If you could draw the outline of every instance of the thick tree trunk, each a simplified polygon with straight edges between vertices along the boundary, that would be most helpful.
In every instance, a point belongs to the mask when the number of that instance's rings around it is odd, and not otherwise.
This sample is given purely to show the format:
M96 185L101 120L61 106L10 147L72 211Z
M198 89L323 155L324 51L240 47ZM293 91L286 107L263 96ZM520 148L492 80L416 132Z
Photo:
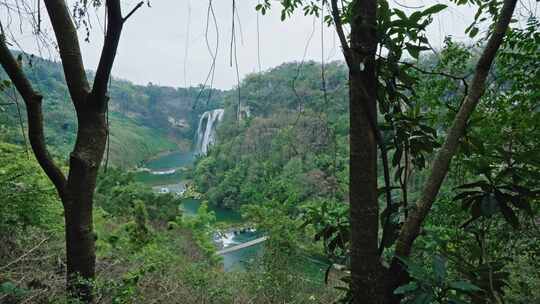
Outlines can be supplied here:
M377 156L376 141L365 113L360 103L364 102L373 103L374 99L366 100L358 87L370 83L368 75L350 75L350 190L351 255L351 271L352 279L351 286L354 303L377 303L378 293L377 289L379 272L378 245L378 213L377 190ZM370 114L375 116L375 110Z
M92 286L95 275L95 244L96 236L93 230L93 196L99 167L105 149L107 134L107 127L104 114L88 108L85 117L79 117L79 130L75 147L70 156L70 170L65 194L62 198L65 210L67 273L67 288L72 296L87 303L93 302Z
M382 267L379 262L378 249L379 210L377 196L377 143L372 124L376 124L377 110L376 87L375 54L377 43L375 30L376 22L376 0L365 0L356 2L354 9L355 15L351 24L351 40L349 62L355 66L350 67L349 79L350 91L350 211L351 237L351 290L353 298L353 303L380 303L380 279Z
M80 206L70 208L65 210L65 223L67 270L67 289L70 296L71 297L81 300L86 303L91 303L93 299L92 289L95 272L95 236L93 232L92 217L92 208L88 208L85 204ZM87 193L80 195L79 201L84 200L82 196Z

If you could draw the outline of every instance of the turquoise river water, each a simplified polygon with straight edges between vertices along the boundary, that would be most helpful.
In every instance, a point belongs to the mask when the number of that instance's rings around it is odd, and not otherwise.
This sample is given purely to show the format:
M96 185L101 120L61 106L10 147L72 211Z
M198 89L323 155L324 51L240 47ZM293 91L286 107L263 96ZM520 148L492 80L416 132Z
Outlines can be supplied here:
M185 184L184 172L186 168L192 165L196 157L196 153L192 152L174 152L160 155L147 162L144 167L150 170L136 173L136 179L151 186L158 191L164 188L170 188L170 191L176 191L176 189L183 189ZM243 271L255 259L261 258L264 248L264 243L259 244L222 255L224 271ZM324 273L329 264L309 257L307 257L297 266L313 280L321 283L324 279ZM214 212L218 223L237 224L243 224L242 216L234 210L212 206L209 206L209 210ZM221 237L221 241L225 248L252 240L260 236L260 234L254 231L245 231L237 233L229 233ZM185 199L181 206L186 215L195 215L202 202L194 199ZM175 171L167 174L161 173L173 170Z

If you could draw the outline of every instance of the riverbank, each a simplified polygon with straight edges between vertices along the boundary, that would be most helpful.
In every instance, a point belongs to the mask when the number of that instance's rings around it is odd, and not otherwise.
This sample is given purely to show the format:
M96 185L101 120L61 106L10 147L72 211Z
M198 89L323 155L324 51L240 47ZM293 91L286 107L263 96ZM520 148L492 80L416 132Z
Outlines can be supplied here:
M195 160L196 153L192 152L184 153L178 151L166 154L162 154L144 165L147 170L135 172L136 180L152 187L154 192L163 194L174 193L180 195L184 193L191 173L189 169ZM265 236L259 232L254 230L252 224L247 224L238 211L214 206L208 206L208 211L214 215L213 230L209 235L208 240L204 242L206 247L208 241L212 243L216 251L222 250L250 242ZM222 266L224 271L245 271L250 268L263 258L264 250L264 240L250 246L243 246L237 250L221 252L220 257ZM320 283L324 282L324 274L329 265L317 255L300 249L304 258L297 260L295 268L300 269L310 280ZM180 207L184 216L196 216L201 205L201 200L190 198L183 198ZM163 172L169 171L171 174L152 174L156 172Z
M166 153L161 153L147 161L137 168L132 171L137 181L153 187L157 187L162 185L179 184L181 181L185 184L189 179L190 170L196 157L196 153L191 151L187 152L174 151Z

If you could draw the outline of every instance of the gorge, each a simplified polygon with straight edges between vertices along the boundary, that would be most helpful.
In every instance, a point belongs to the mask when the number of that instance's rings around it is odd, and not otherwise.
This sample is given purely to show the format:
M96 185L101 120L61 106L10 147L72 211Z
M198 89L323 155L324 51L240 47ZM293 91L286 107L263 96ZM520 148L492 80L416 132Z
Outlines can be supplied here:
M219 108L203 112L199 120L198 127L193 140L193 149L187 152L177 151L157 155L147 162L138 172L141 181L152 187L154 192L161 195L171 193L180 197L186 191L186 186L190 181L178 172L192 167L197 155L203 156L207 154L211 146L218 141L216 130L223 117L225 110ZM209 210L215 214L218 223L234 226L227 231L223 232L216 231L212 239L218 250L226 250L232 247L247 244L240 249L232 251L226 251L220 254L223 260L223 267L225 271L244 270L248 261L261 254L262 247L259 243L249 244L261 236L252 229L235 229L234 225L242 225L242 218L239 212L229 209L210 205ZM185 216L196 216L202 201L188 198L183 200L181 207ZM140 177L145 175L146 179Z

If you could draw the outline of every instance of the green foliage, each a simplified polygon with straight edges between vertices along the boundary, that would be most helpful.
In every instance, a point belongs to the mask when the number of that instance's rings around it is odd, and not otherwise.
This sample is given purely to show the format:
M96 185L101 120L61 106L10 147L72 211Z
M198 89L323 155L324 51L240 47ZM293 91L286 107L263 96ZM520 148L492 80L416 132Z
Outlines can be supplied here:
M232 277L222 277L222 281L220 281L220 277L203 263L195 263L190 265L186 272L182 276L186 281L186 283L190 285L199 296L196 302L213 303L217 304L222 303L234 303L240 296L235 288L231 282L239 283L239 279Z
M347 104L341 101L347 97L344 80L346 76L344 66L334 63L327 66L328 76L328 90L334 90L325 98L320 90L319 65L310 62L303 64L286 64L261 74L249 76L242 83L241 90L246 92L246 102L249 106L251 115L239 125L227 113L235 113L236 101L233 97L226 100L226 117L218 129L219 144L214 146L207 156L197 161L193 180L198 192L204 193L210 204L234 209L246 204L261 204L268 200L281 200L275 196L285 197L294 195L304 202L316 197L335 197L338 201L346 196L348 179L347 146L348 121ZM296 110L300 108L305 110L299 114ZM291 89L291 77L295 87ZM295 144L289 145L292 140Z
M131 242L137 247L141 247L147 244L151 241L152 236L152 232L148 226L148 215L144 203L137 199L134 203L134 221L127 224L126 229L129 235Z
M536 19L530 19L525 29L517 29L509 33L505 41L504 46L497 59L497 73L496 84L486 92L485 101L475 118L471 123L472 127L463 141L461 149L464 168L473 175L482 176L457 187L463 191L454 198L462 202L463 209L471 210L471 221L481 216L490 216L499 211L506 221L515 228L519 227L517 209L530 216L534 214L540 198L540 186L539 179L540 165L537 156L540 146L538 95L540 70L535 63L539 60L538 53L540 49L538 23ZM489 136L495 132L502 136ZM520 69L513 68L520 65Z
M533 211L531 206L530 201L538 198L539 194L535 191L515 185L499 185L493 184L489 181L482 180L460 186L459 189L464 190L469 190L460 193L453 200L462 200L462 208L466 210L470 210L471 215L471 219L462 225L465 226L482 216L490 217L498 211L501 213L505 220L515 228L519 228L519 221L513 208L521 210L529 215L533 215Z
M318 113L323 112L333 120L339 115L346 114L348 109L348 103L344 101L347 95L345 80L347 76L346 66L340 62L331 62L325 64L326 89L329 96L325 99L321 86L320 71L321 65L312 61L302 62L286 63L260 73L246 75L241 84L241 104L248 106L252 116L267 117L275 113L304 108L308 108ZM238 96L233 92L225 95L225 106L230 110L225 112L233 113L238 103Z
M179 149L172 139L168 138L166 134L167 130L165 126L161 129L141 124L139 121L126 117L119 113L111 113L109 119L111 128L110 131L110 143L109 160L111 164L124 168L128 168L140 163L159 152Z
M198 97L199 88L175 89L150 85L142 87L116 80L111 83L111 163L127 167L158 151L176 148L177 143L193 137L199 114L206 109L225 106L227 115L218 130L219 141L205 157L198 158L189 192L205 199L196 216L182 216L178 208L181 201L172 195L157 195L134 179L134 175L113 168L100 174L96 194L95 216L98 256L110 267L122 262L114 277L98 280L99 291L113 303L144 302L157 295L171 293L182 300L189 295L194 303L232 303L241 298L241 287L249 291L249 300L264 303L304 303L317 300L308 296L319 284L308 282L296 270L303 255L324 254L331 261L348 266L350 226L348 220L348 135L347 68L338 61L325 66L326 83L321 87L321 65L311 62L284 64L263 73L248 75L242 83L240 101L234 92L205 91ZM540 111L538 105L540 85L538 20L531 18L526 27L509 31L477 112L472 116L446 182L414 248L412 258L404 261L412 281L394 290L408 303L534 303L539 301L539 274L533 270L539 269L540 242L537 225L539 193ZM389 152L394 177L390 186L394 205L381 210L383 248L392 248L396 235L418 197L427 166L462 101L461 91L466 92L477 51L448 39L438 58L421 54L430 48L425 29L446 6L437 4L409 14L378 0L377 34L384 56L377 56L378 93L381 130ZM61 224L61 210L53 189L33 159L27 159L22 148L2 143L0 165L0 229L3 238L30 228L52 231ZM261 262L244 275L224 274L214 268L218 261L212 240L215 218L208 205L238 209L268 237ZM76 126L60 67L47 61L23 59L34 83L46 96L45 106L47 141L58 155L65 156L73 142ZM481 24L496 17L500 4L498 0L454 0L458 4L477 4L477 13L467 32L472 38L480 33ZM14 107L1 106L0 139L22 144ZM327 1L281 1L283 20L300 8L307 15L320 16ZM23 299L29 290L2 278L0 292L12 299ZM342 1L340 12L343 24L351 23L353 1ZM263 13L270 9L270 1L263 1L255 8ZM13 89L5 82L0 82L0 91ZM240 122L233 114L244 111ZM383 262L392 257L383 251ZM239 102L250 109L237 109ZM330 15L322 21L332 23ZM347 275L341 281L350 283Z
M135 85L128 81L112 79L109 88L110 103L108 117L110 128L110 143L109 164L125 168L133 167L160 152L181 148L189 151L191 141L196 131L200 114L206 110L221 106L222 92L218 90L206 90L200 95L200 88L196 87L181 89L157 86L150 83L146 86ZM43 109L46 142L55 156L62 160L67 160L75 142L77 127L76 117L65 82L61 65L29 54L18 53L26 73L34 88L44 96ZM18 101L19 105L13 102L16 95L14 86L8 86L7 76L2 68L0 77L0 140L16 144L24 144L25 140L21 133L20 120L26 126L26 113L19 97Z
M473 116L452 165L447 182L443 187L414 250L414 261L422 271L411 284L397 290L413 303L435 301L441 303L484 303L506 298L519 298L519 290L538 297L531 289L538 274L531 274L534 279L516 273L527 261L533 265L538 264L531 256L538 252L538 246L530 246L537 239L534 216L538 210L538 138L538 68L538 23L531 19L525 29L513 29L506 39L478 110ZM264 231L278 240L276 247L287 252L285 244L291 242L302 248L311 236L332 261L348 265L348 149L348 121L338 97L346 91L346 85L334 84L335 96L331 96L323 109L310 77L291 71L293 67L283 67L246 78L241 87L251 98L242 101L249 105L253 115L239 122L228 115L218 131L219 142L208 155L197 162L194 182L199 192L205 194L211 204L233 208L245 205L244 212L255 222L264 224ZM381 126L392 164L391 172L394 176L391 186L393 206L381 211L385 248L392 248L400 228L418 198L426 177L424 170L440 145L440 137L452 122L461 103L477 58L477 50L447 39L438 57L421 55L428 45L424 30L431 20L431 16L445 8L437 5L409 15L379 2L381 11L379 23L382 44L391 55L379 58L379 111L384 121ZM316 14L312 6L322 2L283 1L285 18L295 9L311 7L306 12ZM494 1L484 1L478 16L492 13ZM263 92L280 87L286 74L294 79L286 86L267 96ZM284 264L276 254L269 259L278 270ZM225 102L229 113L235 113L236 98ZM300 225L303 229L284 232L284 223L293 227ZM474 37L478 23L486 21L479 17L469 32ZM453 203L452 196L463 202L466 212ZM262 11L270 8L269 3L264 2L256 8ZM519 230L508 229L508 225L519 226ZM344 9L344 22L349 17ZM300 214L302 222L296 222Z
M315 231L315 241L323 240L325 254L333 261L340 264L345 262L349 251L350 231L350 224L348 218L349 209L347 205L341 202L329 201L314 201L304 207L303 216L305 221L303 225L312 225Z
M18 286L13 283L9 282L5 282L1 284L0 285L0 297L1 297L7 302L5 303L15 302L20 300L23 299L28 292L28 290L22 288L16 287Z
M177 220L181 226L188 228L192 231L195 241L204 254L211 262L215 264L220 261L219 257L215 255L215 246L213 242L213 236L214 230L212 226L216 219L214 211L208 211L208 202L203 202L198 209L196 216L190 216L178 217Z
M298 278L295 274L295 270L299 257L297 233L291 227L298 227L298 221L289 217L287 213L287 203L281 204L275 202L264 206L247 206L245 212L248 219L258 224L258 230L262 231L268 236L268 240L264 244L264 251L260 268L254 271L261 271L261 277L258 283L260 288L272 302L291 302L296 292L291 287Z
M141 183L135 182L133 173L127 173L119 169L110 169L106 172L102 172L99 176L97 184L95 197L96 205L115 216L127 216L131 214L136 214L136 201L142 201L146 212L150 221L171 221L180 215L180 199L173 194L156 194L147 186Z
M293 196L284 201L268 201L263 204L251 204L243 207L243 214L249 221L256 224L257 230L265 234L269 238L263 243L264 249L261 257L251 262L247 276L252 278L250 286L258 294L257 299L265 299L272 303L303 303L317 300L323 290L324 281L320 269L313 273L308 270L309 264L313 262L308 255L320 252L320 247L306 245L303 241L312 239L312 231L304 227L300 228L302 223L302 218L294 216L297 202ZM320 262L321 267L325 268L329 266L324 262ZM333 294L330 287L327 292ZM310 298L305 294L311 294Z
M401 286L394 291L395 294L401 294L405 296L403 303L425 304L430 303L437 303L460 304L468 303L466 296L481 290L480 288L466 281L454 281L448 278L446 259L439 255L434 255L429 269L425 269L420 265L402 259L412 280L405 285Z
M54 188L37 163L31 155L26 153L25 150L17 146L0 142L0 180L0 237L8 237L16 231L30 227L38 227L59 230L63 224L62 215L62 207Z
M115 294L112 300L112 304L126 304L131 303L135 300L136 290L136 285L140 278L140 276L144 274L139 270L135 272L129 272L125 275L120 284L117 284Z

